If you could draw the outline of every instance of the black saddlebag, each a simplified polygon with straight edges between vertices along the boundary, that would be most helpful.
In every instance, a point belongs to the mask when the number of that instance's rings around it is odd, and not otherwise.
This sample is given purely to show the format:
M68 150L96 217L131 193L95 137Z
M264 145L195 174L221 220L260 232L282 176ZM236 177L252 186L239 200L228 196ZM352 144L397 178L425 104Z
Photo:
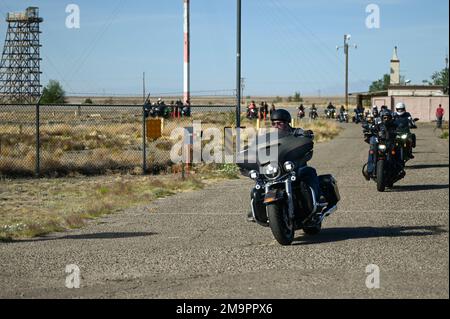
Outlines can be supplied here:
M333 206L337 204L340 200L340 195L338 187L337 182L333 176L331 175L321 175L320 177L319 175L319 180L321 191L323 195L326 199L330 206Z

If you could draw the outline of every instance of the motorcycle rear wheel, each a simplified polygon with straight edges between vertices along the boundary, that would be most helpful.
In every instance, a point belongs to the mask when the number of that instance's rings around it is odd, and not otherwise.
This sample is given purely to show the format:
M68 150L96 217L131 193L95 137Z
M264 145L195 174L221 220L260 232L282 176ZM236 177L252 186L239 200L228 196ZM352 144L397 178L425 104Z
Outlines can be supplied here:
M291 245L294 239L294 233L295 233L293 221L289 221L287 204L283 202L279 202L267 206L266 209L269 220L269 225L271 229L273 235L280 245L286 246Z

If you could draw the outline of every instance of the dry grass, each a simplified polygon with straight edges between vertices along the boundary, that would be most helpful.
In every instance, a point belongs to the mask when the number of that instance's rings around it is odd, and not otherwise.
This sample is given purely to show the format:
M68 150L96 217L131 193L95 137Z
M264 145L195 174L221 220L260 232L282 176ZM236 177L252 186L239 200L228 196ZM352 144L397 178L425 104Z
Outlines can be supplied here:
M45 176L70 176L78 174L89 175L95 175L122 172L140 174L142 170L142 125L139 113L131 114L119 111L115 112L104 112L99 114L89 113L82 108L82 115L75 115L76 112L45 112L42 117L40 131L41 155L41 174ZM35 168L35 131L32 112L24 112L16 114L2 112L0 116L2 120L6 119L21 120L17 122L6 121L0 127L0 174L7 176L32 176ZM201 121L203 130L214 127L223 132L224 127L234 127L234 112L203 112L193 114L192 118L170 119L164 121L163 137L155 141L148 141L147 148L147 165L151 173L157 173L170 171L171 164L170 157L170 151L176 142L170 139L173 129L192 126L193 121ZM306 122L303 128L312 129L315 133L317 142L329 140L339 133L339 127L331 121L318 121L311 123ZM255 127L257 121L250 121L244 118L241 125L248 127ZM263 127L269 123L262 123Z
M194 170L189 177L183 181L179 175L150 176L114 175L106 176L51 179L44 179L2 180L0 186L0 240L7 241L44 235L53 232L82 227L90 220L134 206L147 204L156 199L173 195L177 193L201 189L212 180L232 178L237 178L237 174L233 175L230 168L222 170L218 167L211 168L201 167L198 172Z
M448 122L444 123L443 123L442 127L442 131L440 137L442 139L447 139L448 141L449 137L449 126Z
M310 122L305 122L305 124L300 126L304 129L313 131L315 135L315 140L320 143L321 142L325 142L330 140L337 136L343 129L334 121L322 120Z

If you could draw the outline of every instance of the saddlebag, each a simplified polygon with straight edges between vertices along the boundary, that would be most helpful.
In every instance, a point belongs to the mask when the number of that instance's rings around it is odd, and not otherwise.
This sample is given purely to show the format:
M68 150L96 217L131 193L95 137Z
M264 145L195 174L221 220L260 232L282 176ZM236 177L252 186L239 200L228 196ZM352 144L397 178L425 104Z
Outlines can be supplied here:
M338 187L337 182L333 176L331 175L321 175L323 176L319 176L319 182L322 194L324 195L328 203L332 206L336 205L340 200L340 195Z

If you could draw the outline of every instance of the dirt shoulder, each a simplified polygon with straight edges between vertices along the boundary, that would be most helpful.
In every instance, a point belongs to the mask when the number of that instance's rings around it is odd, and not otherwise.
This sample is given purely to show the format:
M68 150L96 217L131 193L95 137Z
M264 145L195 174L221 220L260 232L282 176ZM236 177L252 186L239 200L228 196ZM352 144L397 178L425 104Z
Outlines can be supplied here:
M203 172L202 177L195 173L182 181L180 174L172 175L150 176L116 175L88 177L84 176L67 178L19 179L3 179L0 184L0 240L9 240L34 237L52 232L83 227L88 220L104 215L120 211L126 208L150 203L156 199L166 197L176 193L196 190L204 188L207 184L226 179L237 178L237 171L233 168L216 168L214 172Z

